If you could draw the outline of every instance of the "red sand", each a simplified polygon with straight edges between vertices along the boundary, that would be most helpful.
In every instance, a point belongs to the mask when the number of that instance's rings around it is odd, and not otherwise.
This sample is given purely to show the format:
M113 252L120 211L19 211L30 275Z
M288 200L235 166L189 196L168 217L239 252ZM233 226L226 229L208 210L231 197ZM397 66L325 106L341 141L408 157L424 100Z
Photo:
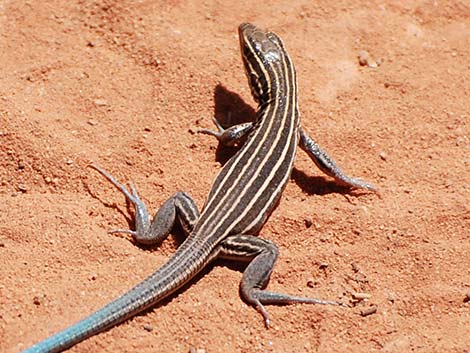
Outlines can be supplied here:
M230 112L242 120L249 109L220 88L213 94L219 83L254 107L239 56L236 27L245 20L273 30L283 38L298 70L303 127L332 155L348 174L371 181L381 189L381 197L365 192L346 193L315 167L303 151L298 153L293 176L279 206L260 234L278 243L281 254L268 288L300 295L350 301L354 291L368 293L372 297L350 309L301 305L269 308L273 327L265 330L260 314L242 302L237 289L242 274L221 262L166 303L72 348L70 352L188 352L192 347L205 352L470 352L470 303L464 299L470 295L470 120L470 6L467 1L384 1L365 6L363 1L304 1L257 3L180 1L0 1L0 203L0 352L16 352L88 315L152 273L175 251L174 237L152 250L135 247L128 237L106 234L109 229L129 226L129 215L123 196L86 165L93 160L124 182L132 179L152 212L177 189L190 192L200 207L221 164L216 156L216 140L193 132L199 128L211 126L215 109L222 120ZM357 55L365 49L380 67L359 66ZM378 312L364 317L359 314L373 304Z

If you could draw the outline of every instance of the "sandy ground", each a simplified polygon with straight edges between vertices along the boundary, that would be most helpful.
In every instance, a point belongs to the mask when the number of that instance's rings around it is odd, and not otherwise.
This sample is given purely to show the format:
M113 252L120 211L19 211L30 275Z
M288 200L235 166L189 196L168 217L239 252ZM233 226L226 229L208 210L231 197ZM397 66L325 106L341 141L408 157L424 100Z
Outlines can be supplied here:
M239 298L238 285L242 274L227 263L217 263L177 295L156 308L73 347L72 352L211 352L470 352L470 122L470 4L466 1L382 1L365 4L359 0L270 2L174 1L0 1L0 352L17 352L86 316L149 275L173 253L178 243L178 233L157 248L145 249L135 246L128 237L107 234L108 229L133 226L123 196L87 165L94 160L123 181L133 180L153 213L175 190L189 191L201 207L222 162L234 151L218 150L216 139L194 133L198 128L212 127L211 117L250 119L253 103L239 56L237 26L246 20L277 32L284 40L298 71L303 126L337 161L348 174L368 180L380 188L381 196L361 191L347 192L321 173L303 152L298 153L294 172L280 204L260 234L278 244L281 252L269 288L295 294L345 300L351 309L311 306L269 307L273 327L265 329L260 315ZM371 67L359 65L358 55L363 49L369 53ZM370 293L370 299L356 303L352 298L353 292ZM361 316L370 306L377 306L377 313Z

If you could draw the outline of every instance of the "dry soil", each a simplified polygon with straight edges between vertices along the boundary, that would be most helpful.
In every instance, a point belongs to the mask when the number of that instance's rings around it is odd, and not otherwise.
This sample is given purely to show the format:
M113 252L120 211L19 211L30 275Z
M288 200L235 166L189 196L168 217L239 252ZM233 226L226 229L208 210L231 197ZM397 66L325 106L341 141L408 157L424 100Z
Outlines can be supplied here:
M123 196L87 165L94 160L124 182L133 180L152 213L176 190L189 191L201 208L215 175L233 151L218 148L216 139L194 133L201 128L212 127L212 115L223 121L251 119L254 106L240 60L237 35L238 24L248 21L277 32L284 40L298 71L302 125L329 152L347 173L378 185L381 194L344 190L320 172L302 151L298 152L293 175L280 204L260 234L280 245L280 256L268 288L300 295L343 300L352 308L309 306L269 307L273 327L266 329L259 314L241 300L237 291L242 272L228 263L218 262L171 299L149 311L73 347L72 352L256 352L470 352L470 115L470 5L468 1L412 1L306 0L257 2L195 1L64 1L0 1L0 352L16 352L79 320L133 286L163 264L179 244L178 231L158 248L136 247L128 236L107 234L110 229L134 226ZM369 53L368 65L360 66L358 56ZM355 292L371 295L365 300L354 300ZM372 305L378 311L362 316Z

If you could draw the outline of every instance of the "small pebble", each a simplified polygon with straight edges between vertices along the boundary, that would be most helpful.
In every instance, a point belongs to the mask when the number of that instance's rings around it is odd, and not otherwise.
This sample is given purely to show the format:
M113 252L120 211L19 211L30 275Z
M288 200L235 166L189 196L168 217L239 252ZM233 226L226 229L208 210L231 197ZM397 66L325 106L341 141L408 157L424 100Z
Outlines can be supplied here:
M200 128L196 126L193 126L189 128L188 131L191 135L194 135L200 132L201 129Z
M356 272L356 273L361 271L359 267L356 263L352 263L351 265L354 272Z
M311 219L304 219L304 223L306 227L306 228L310 228L311 227L313 223Z
M377 68L378 66L377 62L376 62L371 58L369 53L367 51L363 50L360 50L358 54L358 60L360 65L362 66L366 66L370 68Z
M465 303L470 302L470 293L466 293L464 298L463 301Z
M315 280L311 279L307 281L307 287L312 288L314 288L316 286L317 282Z
M107 101L103 99L96 99L95 101L94 99L94 104L97 106L104 106L108 105Z
M363 300L370 299L372 297L371 294L368 293L354 292L353 291L352 296L353 298L359 300Z
M144 330L145 330L149 332L153 331L154 327L153 326L149 324L146 324L143 326Z
M373 305L375 306L371 306L365 309L361 310L360 315L364 317L367 316L368 316L377 312L377 306Z
M36 305L40 305L41 303L39 299L39 297L35 296L33 299L33 303Z

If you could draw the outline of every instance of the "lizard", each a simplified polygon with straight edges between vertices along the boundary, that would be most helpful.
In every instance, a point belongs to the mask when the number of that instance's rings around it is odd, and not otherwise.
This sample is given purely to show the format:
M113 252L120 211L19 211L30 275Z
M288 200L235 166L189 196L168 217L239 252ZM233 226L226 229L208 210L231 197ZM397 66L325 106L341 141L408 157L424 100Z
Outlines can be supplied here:
M151 222L145 204L140 198L134 185L130 183L130 190L118 181L106 170L95 164L90 165L122 192L135 208L135 230L115 230L131 234L138 244L158 244L166 238L176 223L180 223L186 238L173 255L166 263L143 281L116 299L82 320L23 351L23 353L46 353L60 352L92 336L110 328L153 306L180 289L216 258L231 259L247 263L240 285L240 291L242 298L262 314L266 328L271 322L265 306L271 304L285 305L294 303L343 305L337 301L301 297L269 291L266 287L279 253L278 247L271 241L257 235L276 206L290 177L298 145L306 152L320 169L343 185L375 191L375 186L361 180L347 176L319 145L300 126L296 72L292 61L280 37L272 32L263 30L250 23L244 23L239 26L239 37L242 59L252 94L258 106L254 122L235 125L226 129L216 122L217 130L202 130L203 133L215 136L221 144L230 145L240 143L240 147L217 174L201 212L193 199L185 192L177 192L162 205Z

